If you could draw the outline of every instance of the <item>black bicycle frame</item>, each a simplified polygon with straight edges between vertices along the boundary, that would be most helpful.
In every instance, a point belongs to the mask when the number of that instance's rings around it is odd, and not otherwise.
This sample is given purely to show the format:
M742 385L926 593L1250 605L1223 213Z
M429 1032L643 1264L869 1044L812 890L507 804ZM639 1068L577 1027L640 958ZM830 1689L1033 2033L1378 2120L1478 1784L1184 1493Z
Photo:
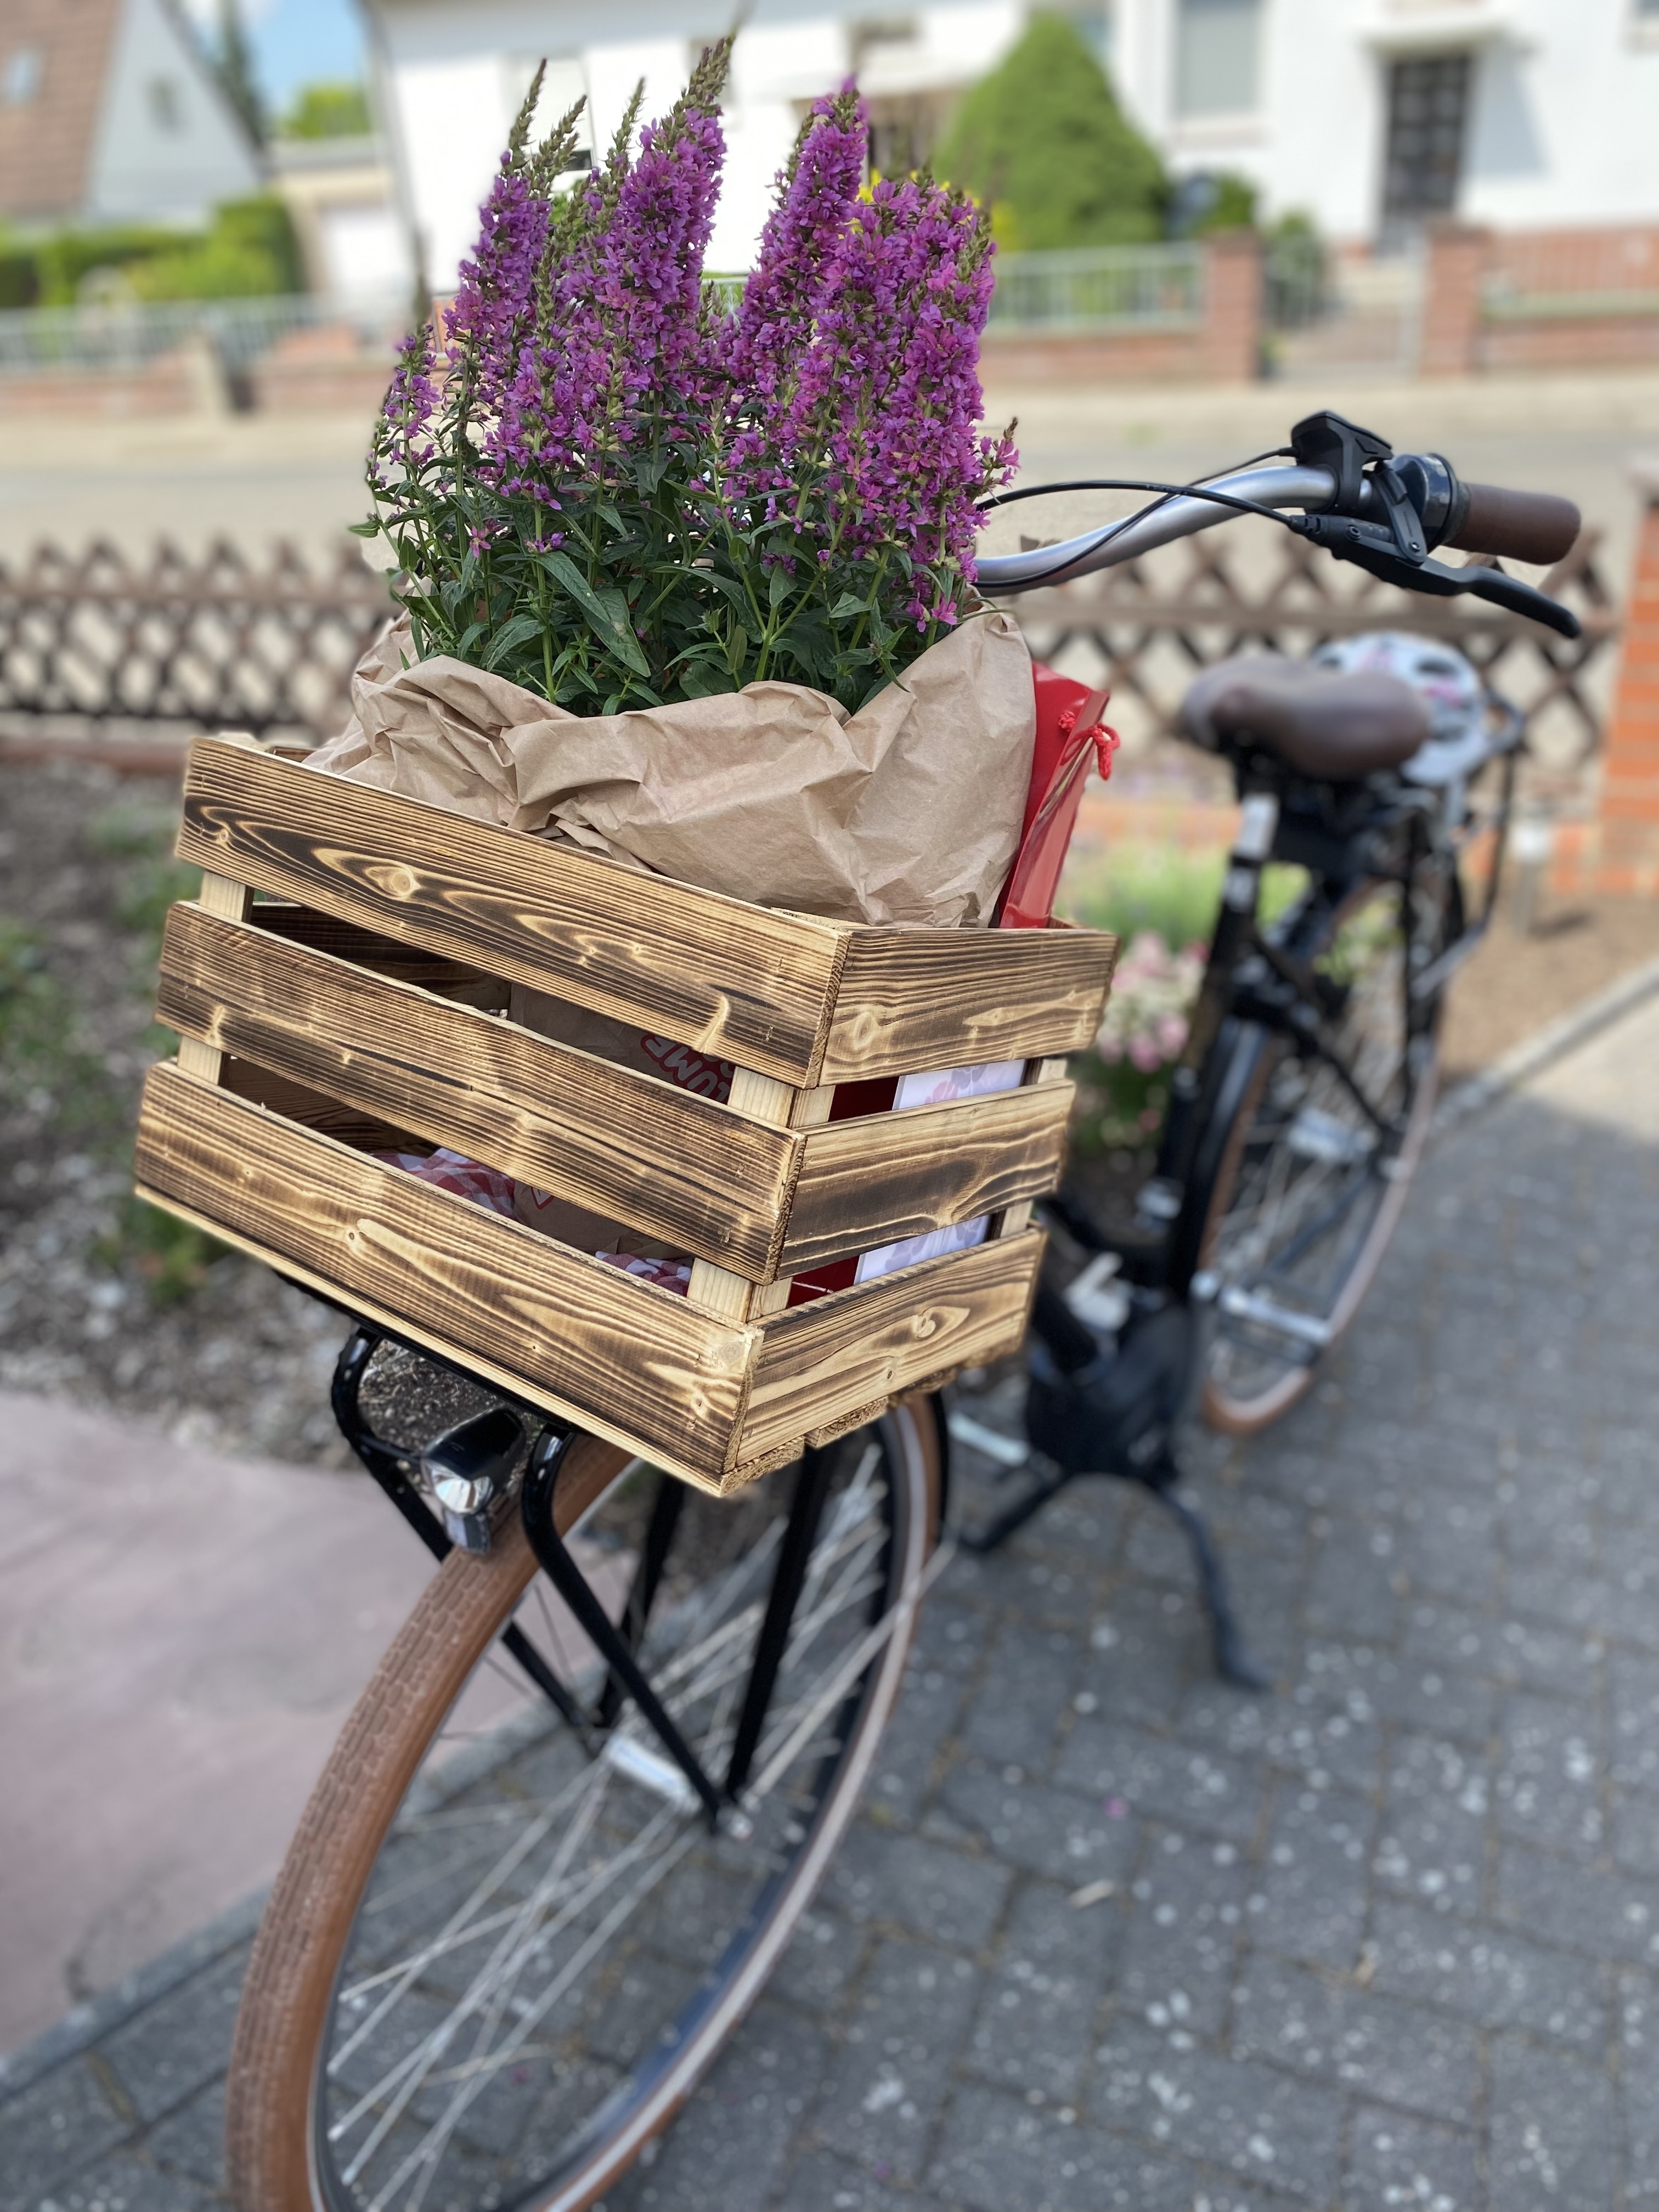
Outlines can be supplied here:
M605 1666L605 1680L591 1711L587 1711L516 1622L502 1632L501 1646L594 1754L630 1698L714 1825L726 1802L735 1802L747 1781L787 1646L834 1470L834 1448L808 1449L802 1458L725 1777L718 1783L705 1771L650 1683L636 1656L659 1589L687 1492L677 1479L662 1474L620 1621L614 1624L556 1528L553 1508L559 1470L579 1431L490 1387L541 1435L533 1442L520 1486L520 1510L532 1553ZM375 1431L362 1409L361 1393L370 1362L382 1343L396 1343L463 1380L476 1381L466 1370L375 1325L358 1322L338 1357L331 1391L331 1407L343 1436L392 1504L439 1562L456 1547L415 1482L420 1455L390 1443Z

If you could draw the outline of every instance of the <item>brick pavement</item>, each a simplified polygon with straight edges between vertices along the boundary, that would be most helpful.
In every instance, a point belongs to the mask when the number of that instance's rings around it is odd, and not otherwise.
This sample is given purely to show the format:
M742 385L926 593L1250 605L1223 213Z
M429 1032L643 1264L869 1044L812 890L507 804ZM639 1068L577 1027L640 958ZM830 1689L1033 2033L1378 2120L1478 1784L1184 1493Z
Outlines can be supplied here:
M1361 1328L1310 1401L1269 1437L1241 1449L1202 1439L1194 1460L1277 1694L1255 1700L1209 1680L1183 1556L1164 1522L1115 1485L1079 1485L1000 1559L957 1562L927 1609L913 1677L865 1816L774 1985L659 2153L611 2195L609 2211L1003 2212L1634 2212L1659 2206L1659 1373L1652 1352L1659 1256L1659 1008L1653 1006L1444 1142L1429 1161ZM221 2071L246 1938L233 1924L166 1994L0 2100L0 2208L8 2212L189 2212L216 2199Z

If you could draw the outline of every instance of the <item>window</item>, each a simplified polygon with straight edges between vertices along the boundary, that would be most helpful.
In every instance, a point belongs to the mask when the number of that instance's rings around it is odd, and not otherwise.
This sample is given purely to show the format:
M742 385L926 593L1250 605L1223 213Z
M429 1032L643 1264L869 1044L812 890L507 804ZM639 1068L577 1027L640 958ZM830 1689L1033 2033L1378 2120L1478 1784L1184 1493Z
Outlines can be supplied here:
M6 106L26 106L33 100L40 90L44 73L43 56L39 47L23 46L14 50L6 61L3 71L0 76L0 95Z
M1182 119L1254 113L1259 102L1259 59L1262 0L1179 0L1176 76L1176 113Z
M1473 58L1467 52L1399 59L1389 66L1382 238L1385 245L1400 245L1427 219L1455 209L1461 176L1473 67Z
M179 82L171 77L156 77L149 81L147 89L149 105L152 119L158 131L175 135L185 128L183 106Z

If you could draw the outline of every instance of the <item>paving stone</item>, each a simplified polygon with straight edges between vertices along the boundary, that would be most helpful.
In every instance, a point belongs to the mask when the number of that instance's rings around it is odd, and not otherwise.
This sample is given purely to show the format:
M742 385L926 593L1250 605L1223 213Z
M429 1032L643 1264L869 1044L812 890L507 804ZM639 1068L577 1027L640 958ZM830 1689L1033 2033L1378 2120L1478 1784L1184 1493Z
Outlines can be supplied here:
M36 2083L0 2104L0 2212L33 2212L40 2199L130 2133L135 2116L118 2112L85 2059L76 2058L54 2069Z
M941 1806L1000 1859L1079 1887L1091 1881L1121 1879L1127 1869L1137 1839L1136 1824L1120 1811L1109 1813L1098 1798L1088 1798L1023 1778L1008 1781L1006 1773L975 1759L952 1771L941 1789Z
M1350 2147L1342 2199L1343 2212L1407 2212L1407 2208L1420 2208L1420 2212L1477 2212L1485 2201L1478 2136L1361 2105L1350 2122Z
M1626 1872L1651 1878L1659 1878L1659 1795L1615 1790L1610 1792L1609 1845L1613 1860Z
M1372 1645L1321 1641L1310 1645L1304 1656L1304 1681L1297 1686L1316 1700L1337 1701L1357 1723L1383 1723L1480 1744L1485 1742L1495 1728L1498 1692L1494 1685L1458 1665L1442 1663L1419 1650L1410 1625L1403 1632L1403 1650L1397 1653Z
M855 1831L833 1862L824 1900L857 1923L875 1921L899 1925L959 1950L976 1951L988 1942L1012 1879L1011 1869L994 1861L943 1848L921 1837L883 1833L866 1824Z
M884 2181L832 2154L819 2150L801 2158L781 2182L772 2201L779 2212L923 2212L939 2200L892 2190Z
M1493 2205L1509 2212L1560 2212L1560 2208L1613 2206L1620 2173L1613 2084L1605 2071L1504 2036L1495 2039L1492 2052L1491 2188Z
M1645 2208L1659 2205L1659 1979L1628 1970L1620 1975L1617 1995L1619 2100L1620 2119L1628 2201Z
M899 1706L881 1745L870 1795L872 1802L901 1821L914 1822L930 1790L934 1765L957 1726L968 1691L964 1671L933 1663L931 1656L915 1655L907 1670Z
M1247 1902L1248 1927L1254 1943L1343 1972L1355 1965L1365 1921L1370 1879L1370 1840L1376 1824L1375 1809L1367 1800L1346 1790L1314 1791L1288 1778L1278 1785L1267 1846Z
M1604 2047L1609 2027L1604 1970L1585 1960L1529 1942L1524 1936L1382 1899L1376 1906L1370 1943L1376 1990L1417 1999L1494 2028L1510 2027L1597 2053Z
M657 2156L637 2168L608 2199L615 2212L664 2206L679 2212L761 2212L783 2166L789 2143L828 2065L829 2046L822 2033L781 2008L763 2003L744 2025L662 2142Z
M876 2170L882 2179L917 2179L949 2087L953 2067L982 1995L983 1978L967 1961L915 1945L890 1941L879 1948L859 1987L843 2040L811 2123L827 2145Z
M982 1689L963 1728L962 1740L967 1747L998 1765L1018 1764L1028 1771L1041 1772L1046 1765L1061 1720L1070 1711L1082 1664L1079 1638L1026 1625L1009 1625L1001 1629L987 1656Z
M1499 1561L1497 1537L1499 1522L1498 1506L1488 1498L1465 1489L1441 1490L1431 1488L1409 1495L1404 1502L1394 1552L1395 1571L1404 1577L1413 1595L1426 1594L1452 1598L1465 1605L1487 1605L1495 1595Z
M1630 1652L1610 1653L1607 1664L1611 1711L1610 1773L1615 1782L1630 1786L1659 1789L1659 1661Z
M1240 1756L1258 1755L1273 1767L1307 1776L1320 1788L1334 1780L1360 1790L1375 1790L1379 1779L1382 1729L1364 1701L1337 1704L1304 1683L1285 1696L1267 1698L1212 1682L1194 1685L1185 1698L1178 1726L1182 1735Z
M1323 2203L1334 2195L1338 2179L1343 2100L1340 2093L1256 2062L1231 2058L1193 2046L1190 2037L1156 2034L1137 2024L1118 2023L1097 2053L1092 2111L1097 2120L1127 2129L1249 2179Z
M1506 1578L1507 1601L1518 1613L1537 1617L1568 1628L1629 1643L1652 1651L1659 1649L1659 1561L1642 1557L1628 1559L1613 1572L1600 1576L1563 1573L1558 1562L1547 1559L1511 1561Z
M1115 1799L1150 1816L1245 1844L1252 1840L1259 1823L1266 1785L1264 1774L1239 1759L1091 1717L1079 1722L1067 1741L1055 1770L1055 1779L1066 1787L1096 1795L1109 1807Z
M224 2185L225 2083L222 2076L209 2085L151 2130L146 2141L149 2155L165 2172L177 2172L215 2191L222 2191Z
M1601 1796L1607 1762L1600 1754L1598 1723L1594 1711L1526 1692L1514 1692L1505 1699L1493 1796L1499 1826L1548 1847L1577 1856L1597 1856L1605 1840Z
M40 2212L204 2212L215 2200L194 2183L176 2174L163 2173L137 2152L118 2154L58 2185L40 2203Z
M1116 1984L1120 2003L1159 2031L1218 2036L1230 2000L1239 1942L1244 1929L1249 1871L1236 1845L1192 1840L1174 1831L1152 1837L1124 1903L1127 1923Z
M1190 1592L1152 1589L1130 1583L1118 1587L1090 1621L1077 1695L1119 1718L1158 1729L1172 1722L1182 1701L1183 1680L1209 1669L1207 1624Z
M1480 2080L1480 2046L1475 2028L1413 2004L1259 1955L1249 1965L1237 1993L1233 2042L1235 2051L1364 2092L1370 2099L1435 2118L1467 2124L1474 2118Z
M1417 1736L1402 1736L1396 1744L1373 1867L1379 1881L1446 1910L1475 1911L1480 1905L1490 1791L1483 1760L1465 1747Z
M1306 1617L1314 1630L1340 1633L1382 1643L1393 1643L1400 1610L1401 1589L1395 1579L1401 1573L1392 1533L1384 1528L1364 1528L1339 1524L1318 1547L1310 1575Z
M1498 1855L1494 1916L1507 1925L1564 1948L1617 1960L1659 1965L1659 1884L1557 1859L1518 1843L1505 1841Z
M1081 1908L1070 1904L1068 1892L1047 1883L1033 1883L1017 1896L997 1952L996 1967L985 1990L966 2062L977 2074L1012 2089L1039 2092L1058 2105L1073 2100L1079 2091L1106 1983L1109 1960L1120 1934L1121 1918L1106 1900Z
M242 1948L174 1990L104 2040L101 2055L114 2068L141 2120L149 2123L222 2071L227 2062L247 1958L246 1948Z
M862 1932L819 1904L805 1916L767 1987L773 1995L815 2014L826 2014L833 2008L860 1965L866 1941Z
M1190 2170L1174 2160L1079 2124L1074 2116L1041 2111L994 2091L959 2093L949 2114L928 2179L939 2195L986 2212L1102 2212L1102 2207L1126 2212L1192 2212L1193 2180Z

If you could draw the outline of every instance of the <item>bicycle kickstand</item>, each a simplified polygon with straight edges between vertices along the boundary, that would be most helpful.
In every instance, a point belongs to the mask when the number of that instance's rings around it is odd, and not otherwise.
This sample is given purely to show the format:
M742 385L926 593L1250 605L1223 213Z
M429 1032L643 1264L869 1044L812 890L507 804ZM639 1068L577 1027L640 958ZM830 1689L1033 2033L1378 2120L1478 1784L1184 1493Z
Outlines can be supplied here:
M1270 1680L1249 1656L1232 1602L1224 1570L1200 1510L1179 1491L1180 1471L1172 1456L1164 1455L1136 1477L1176 1521L1188 1541L1209 1624L1214 1666L1219 1678L1242 1688L1260 1691L1271 1687Z

